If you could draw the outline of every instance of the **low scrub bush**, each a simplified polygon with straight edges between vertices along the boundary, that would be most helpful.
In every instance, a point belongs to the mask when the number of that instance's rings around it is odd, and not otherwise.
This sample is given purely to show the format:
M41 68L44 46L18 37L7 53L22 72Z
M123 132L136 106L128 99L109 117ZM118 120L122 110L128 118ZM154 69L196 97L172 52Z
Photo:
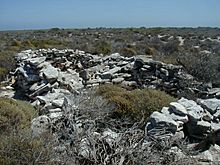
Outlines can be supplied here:
M137 89L132 91L128 91L119 86L111 85L104 85L99 87L98 92L98 93L102 95L108 100L116 104L116 112L122 115L130 115L135 119L147 118L154 111L158 111L159 109L160 111L163 106L168 106L170 102L174 101L175 99L164 92L162 91L150 89L145 89L141 90Z
M29 164L38 165L51 165L56 163L53 160L53 148L52 150L53 142L52 137L46 135L40 138L32 138L31 131L29 130L22 130L22 131L15 133L17 134L13 133L13 132L6 136L2 135L0 137L1 138L0 145L0 164L3 165L31 165Z
M95 46L97 50L98 53L101 53L105 55L110 53L112 48L111 44L105 41L100 41L102 42L98 42L96 46Z
M11 46L21 47L20 46L22 45L21 41L15 40L13 40L11 44Z
M125 56L127 57L131 57L132 56L137 55L137 53L135 49L130 47L125 47L124 49L123 47L120 53Z
M15 52L10 50L11 51L4 51L0 52L0 67L3 68L8 71L12 69L14 69L15 65L15 63L14 56Z
M6 132L10 132L10 131L24 128L30 125L30 123L33 117L35 116L36 112L34 108L30 105L29 104L22 101L14 100L6 98L0 98L0 133Z
M46 48L55 47L59 45L63 45L65 44L60 41L51 39L40 40L34 39L30 41L32 45L36 48Z
M15 69L15 65L16 63L14 59L14 55L20 51L28 49L50 48L54 48L54 47L62 49L66 47L68 47L69 42L65 41L61 41L56 39L30 39L32 40L27 39L25 40L20 40L22 41L16 40L14 40L8 44L7 48L3 49L5 50L0 51L0 81L3 81L4 78L7 73L12 70Z
M35 116L36 112L33 107L29 104L25 102L6 98L0 98L0 157L0 164L5 165L16 165L14 164L23 165L27 165L31 164L40 165L50 165L54 164L52 157L53 153L52 147L54 143L52 136L48 133L38 138L32 138L32 132L30 128L31 120Z
M156 51L153 49L155 48L147 47L145 49L145 54L148 55L154 55Z
M3 80L5 75L7 74L7 72L6 68L1 68L0 66L0 80Z
M220 57L216 56L218 55L210 54L182 54L178 56L179 64L183 65L187 72L191 74L196 77L196 78L205 82L212 82L217 85L220 86Z
M31 49L48 48L52 48L57 47L58 49L61 45L61 48L63 48L69 43L65 41L61 41L56 39L30 39L32 40L26 39L28 40L16 41L18 40L13 41L9 47L8 48L9 50L18 51L24 50L27 49Z

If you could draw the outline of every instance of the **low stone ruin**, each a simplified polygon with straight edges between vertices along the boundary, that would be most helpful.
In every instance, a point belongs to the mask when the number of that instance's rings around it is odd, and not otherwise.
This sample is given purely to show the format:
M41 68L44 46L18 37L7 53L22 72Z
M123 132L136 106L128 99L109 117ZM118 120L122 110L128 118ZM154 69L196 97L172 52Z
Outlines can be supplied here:
M55 50L57 49L47 50L42 49L34 51L29 50L19 53L16 57L19 66L13 74L16 78L16 82L15 85L27 95L32 100L36 99L36 97L54 89L65 89L71 92L73 92L86 86L88 87L106 83L120 84L135 88L155 88L164 90L169 93L178 96L184 91L188 91L199 94L201 97L214 96L219 97L220 88L216 88L213 89L211 84L205 84L198 82L190 75L184 72L182 67L170 64L166 64L158 61L154 61L151 57L143 55L132 57L124 57L117 53L106 56L98 55L92 55L79 50L74 51L69 49L65 50Z
M98 159L93 152L93 148L90 146L91 140L101 141L107 143L111 152L115 152L119 144L122 143L125 137L140 141L131 143L128 147L138 146L136 152L141 152L153 144L152 139L164 143L178 142L187 137L199 141L205 140L212 133L220 130L220 88L212 88L212 84L204 84L195 80L194 77L186 73L181 66L172 65L153 60L150 56L146 56L142 55L133 57L124 57L117 53L105 56L101 55L94 55L77 50L40 49L35 51L27 50L17 54L16 58L18 67L14 72L11 72L11 80L16 91L19 95L24 96L31 101L32 105L39 109L40 115L32 121L33 136L38 136L42 133L49 130L56 134L60 142L58 150L67 144L77 148L78 156L88 159ZM87 107L81 103L92 98L87 96L91 88L105 83L120 84L130 90L137 88L150 88L163 90L170 94L181 98L176 102L172 102L169 107L164 107L158 112L153 112L148 120L144 130L140 129L133 124L129 124L125 127L116 128L116 121L109 116L109 104L108 110L104 111L101 102L105 104L102 98L96 96L96 107ZM218 161L220 164L220 160L215 153L220 151L219 142L217 139L213 144L217 144L212 151L207 150L205 154L197 156L199 161L200 159L211 162ZM182 97L186 92L200 97L194 101ZM168 152L176 152L176 150L185 157L184 153L177 147L170 146ZM97 107L101 108L104 114L97 114ZM125 158L121 156L120 160L122 165ZM75 146L77 138L79 146ZM106 157L106 161L110 161L110 157ZM92 111L82 111L89 108ZM106 125L104 119L110 122ZM121 155L125 149L121 148ZM7 89L12 89L8 85ZM114 108L114 104L110 107Z

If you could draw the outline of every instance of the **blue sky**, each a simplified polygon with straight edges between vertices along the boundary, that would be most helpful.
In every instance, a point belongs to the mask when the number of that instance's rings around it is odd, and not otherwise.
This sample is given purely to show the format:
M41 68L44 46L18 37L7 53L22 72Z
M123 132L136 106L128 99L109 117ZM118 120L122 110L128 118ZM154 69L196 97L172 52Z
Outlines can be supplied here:
M29 29L39 29L56 27L63 28L76 28L99 27L139 27L143 26L148 27L194 27L203 26L220 27L220 0L0 0L0 30Z

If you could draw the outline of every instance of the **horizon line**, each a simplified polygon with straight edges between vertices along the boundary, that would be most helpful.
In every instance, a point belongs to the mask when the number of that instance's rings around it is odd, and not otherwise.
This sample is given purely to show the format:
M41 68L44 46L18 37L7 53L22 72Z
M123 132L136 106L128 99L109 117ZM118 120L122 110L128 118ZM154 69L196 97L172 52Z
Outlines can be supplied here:
M90 26L86 27L82 26L83 27L66 27L52 26L54 27L38 28L29 28L19 29L21 28L15 29L0 29L0 32L15 31L24 31L41 30L49 30L57 28L57 29L64 30L72 30L89 29L127 29L132 28L137 29L146 28L144 29L159 28L165 28L163 29L170 28L176 28L180 29L185 28L191 28L195 29L200 28L205 28L220 29L220 26L124 26L112 27L108 26L104 27L105 26L101 26L93 27L95 26L88 27Z

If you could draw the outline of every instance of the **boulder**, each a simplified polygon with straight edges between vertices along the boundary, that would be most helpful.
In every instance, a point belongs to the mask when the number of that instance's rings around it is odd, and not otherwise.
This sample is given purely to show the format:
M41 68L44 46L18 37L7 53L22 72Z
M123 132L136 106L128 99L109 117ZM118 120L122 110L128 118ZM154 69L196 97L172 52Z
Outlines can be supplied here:
M52 105L54 105L56 107L61 108L64 102L64 98L60 98L58 99L52 100Z
M213 115L214 118L219 118L220 120L220 109L216 111Z
M215 95L219 93L220 93L220 88L212 88L208 90L208 94L211 95Z
M65 87L72 92L73 92L84 87L83 83L82 82L82 78L79 77L79 74L71 70L67 71L69 72L61 72L59 73L59 77L57 81L62 85L60 86L64 86Z
M50 130L51 122L50 118L44 115L37 117L33 119L31 123L32 135L35 137L37 137L41 135L41 134L46 132Z
M211 129L215 131L219 130L220 128L220 122L212 121L211 124ZM219 137L219 139L220 139L220 138Z
M178 103L184 106L186 109L188 113L188 115L192 121L193 120L196 121L202 119L204 111L204 109L194 101L193 100L189 100L184 98L182 98L178 100Z
M112 79L112 81L114 84L118 84L122 82L123 80L124 82L124 78L114 78L116 79Z
M205 108L212 114L213 114L219 109L220 111L220 99L212 98L210 99L199 99L197 100L201 106Z
M114 53L110 55L109 54L108 58L114 60L122 60L123 59L123 55L122 57L119 53Z
M46 65L41 71L46 79L49 81L53 81L57 79L58 77L59 72L58 72L57 68L56 68L51 65Z
M63 113L61 109L60 108L56 108L54 109L50 109L49 112L49 118L52 120L56 120L62 117Z
M203 163L216 164L220 164L220 159L219 155L220 151L220 147L217 145L213 145L215 146L212 146L207 150L203 152L198 154L198 155L192 157L198 160L201 164Z
M176 132L178 127L178 123L176 122L170 117L162 113L156 111L152 113L150 117L150 124L151 125L147 126L147 130L155 128L155 127L160 128L166 129L172 131L170 132L174 133Z
M30 90L35 90L32 94L29 95L30 98L36 96L43 94L44 92L48 92L51 88L51 86L48 82L48 84L42 84L38 86L33 87L32 85L32 89L30 87Z
M31 65L36 66L37 66L42 63L46 60L46 57L35 57L37 58L32 58L28 59L28 61Z
M108 71L101 74L100 77L103 79L112 79L113 75L114 74L118 72L123 68L120 67L116 67L112 69L111 69Z
M37 98L40 102L44 104L49 103L56 99L61 98L64 96L62 93L49 93L44 96L37 96Z
M189 121L186 125L187 131L188 132L188 136L192 137L196 139L201 139L199 140L203 139L210 133L211 129L211 123L204 121L200 121L196 122L192 121L190 123Z
M186 109L182 104L175 102L171 102L170 105L170 110L171 108L173 112L180 115L187 115L188 113Z
M180 121L184 123L187 123L189 120L187 115L179 115L173 112L172 109L171 109L167 107L163 107L161 111L161 113L165 114L165 115L170 117L175 121Z

